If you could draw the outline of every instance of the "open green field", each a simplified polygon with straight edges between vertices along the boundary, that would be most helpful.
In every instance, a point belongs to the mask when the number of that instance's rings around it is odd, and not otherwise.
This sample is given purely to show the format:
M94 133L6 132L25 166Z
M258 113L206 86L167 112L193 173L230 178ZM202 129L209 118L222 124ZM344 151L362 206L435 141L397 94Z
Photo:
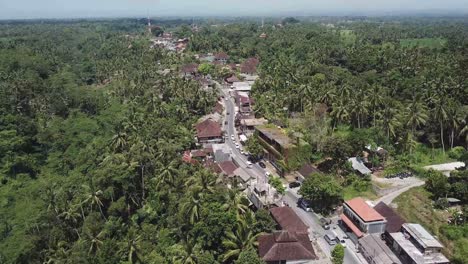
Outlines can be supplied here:
M423 47L437 49L444 47L447 41L445 39L439 38L422 38L420 39L401 39L400 41L400 45L404 47Z
M348 186L343 189L343 194L344 200L349 200L356 197L362 197L365 199L374 200L378 198L378 197L375 193L372 188L372 186L369 186L366 191L361 191L357 190L351 185L352 186Z
M398 213L409 223L418 223L422 225L430 232L438 238L441 243L445 246L443 252L447 257L451 258L455 256L459 259L464 259L468 254L468 247L467 249L468 238L462 236L455 239L447 235L447 232L443 232L444 229L463 233L463 227L450 226L447 224L447 220L450 214L447 210L438 210L433 208L431 199L430 198L430 193L425 190L424 187L416 187L402 194L393 201L398 205L397 209ZM462 262L454 261L453 263L464 263Z

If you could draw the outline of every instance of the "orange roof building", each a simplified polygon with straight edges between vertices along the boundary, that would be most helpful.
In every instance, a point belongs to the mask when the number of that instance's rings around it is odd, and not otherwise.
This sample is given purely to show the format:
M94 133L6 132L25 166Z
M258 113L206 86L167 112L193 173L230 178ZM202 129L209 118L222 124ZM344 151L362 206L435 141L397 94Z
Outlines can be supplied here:
M377 233L381 233L385 232L387 220L373 208L366 203L364 199L358 197L347 201L343 205L343 213L340 217L343 224L358 238L359 238L367 234Z

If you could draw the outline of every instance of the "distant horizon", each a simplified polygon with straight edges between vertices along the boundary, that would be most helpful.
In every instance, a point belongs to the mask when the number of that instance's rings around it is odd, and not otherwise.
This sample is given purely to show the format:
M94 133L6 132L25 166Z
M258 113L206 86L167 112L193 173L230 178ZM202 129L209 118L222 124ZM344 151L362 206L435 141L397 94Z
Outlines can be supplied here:
M206 18L254 18L263 17L268 18L293 17L301 18L302 17L386 17L414 17L418 16L435 17L468 17L468 10L428 9L430 10L384 11L327 11L311 13L283 12L285 13L257 14L216 14L181 15L173 14L162 15L152 14L132 14L126 15L122 14L108 15L70 16L42 17L17 17L5 18L1 17L0 21L14 21L37 20L57 20L104 19L136 19L147 18L148 16L153 19L190 19L195 18L199 19Z
M283 0L238 0L234 1L218 0L199 0L195 1L173 0L82 0L78 1L64 0L0 0L0 20L51 19L121 18L144 17L148 16L155 17L249 17L268 16L272 17L285 16L384 16L417 15L468 15L468 6L465 0L372 0L298 0L291 1Z

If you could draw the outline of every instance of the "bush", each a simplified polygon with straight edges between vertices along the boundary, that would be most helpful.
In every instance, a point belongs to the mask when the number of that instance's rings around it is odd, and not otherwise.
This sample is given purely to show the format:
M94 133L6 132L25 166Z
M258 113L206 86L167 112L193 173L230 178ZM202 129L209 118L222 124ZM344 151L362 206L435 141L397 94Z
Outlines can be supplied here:
M344 248L341 244L337 244L333 250L332 253L332 260L333 264L341 264L343 263L344 255Z
M458 146L453 148L448 152L448 156L453 159L459 160L466 151L464 148L465 147Z

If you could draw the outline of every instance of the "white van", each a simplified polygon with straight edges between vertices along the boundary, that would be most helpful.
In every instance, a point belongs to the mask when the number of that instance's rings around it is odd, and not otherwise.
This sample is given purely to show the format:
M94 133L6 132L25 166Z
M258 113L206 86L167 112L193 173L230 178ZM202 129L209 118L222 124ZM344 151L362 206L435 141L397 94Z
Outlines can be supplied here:
M334 235L326 234L324 237L324 238L327 242L328 244L332 246L337 244L336 243L335 237L331 237Z

